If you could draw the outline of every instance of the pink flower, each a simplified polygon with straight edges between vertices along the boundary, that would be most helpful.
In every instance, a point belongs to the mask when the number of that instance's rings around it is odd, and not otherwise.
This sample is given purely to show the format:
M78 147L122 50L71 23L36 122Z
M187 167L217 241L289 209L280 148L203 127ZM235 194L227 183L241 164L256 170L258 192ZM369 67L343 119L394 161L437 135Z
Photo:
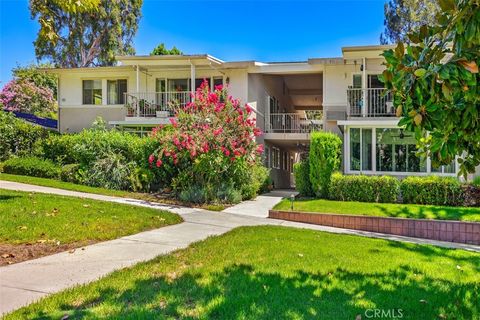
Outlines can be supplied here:
M154 156L155 155L151 154L148 159L149 164L152 164L154 160Z
M158 159L156 163L156 166L159 167L162 165L162 160Z
M171 123L174 128L177 128L178 125L176 119L174 118L169 118L170 123Z
M245 108L246 111L249 115L253 110L249 104L247 104L246 103Z
M221 127L213 131L214 136L217 136L223 132L223 127L222 129Z
M256 151L258 154L262 154L264 151L264 146L263 144L259 144L256 149Z
M254 128L253 131L254 136L258 137L259 136L263 133L262 132L259 128Z

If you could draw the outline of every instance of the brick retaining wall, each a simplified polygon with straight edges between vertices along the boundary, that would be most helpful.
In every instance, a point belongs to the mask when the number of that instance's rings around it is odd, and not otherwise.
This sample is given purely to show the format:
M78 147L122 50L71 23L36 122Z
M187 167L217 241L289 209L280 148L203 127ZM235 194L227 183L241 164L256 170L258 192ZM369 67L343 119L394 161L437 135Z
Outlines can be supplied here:
M331 214L269 210L269 218L314 224L348 229L368 231L403 236L470 244L480 245L480 223L474 222L469 222L445 220L432 220L384 217L348 215L340 214Z

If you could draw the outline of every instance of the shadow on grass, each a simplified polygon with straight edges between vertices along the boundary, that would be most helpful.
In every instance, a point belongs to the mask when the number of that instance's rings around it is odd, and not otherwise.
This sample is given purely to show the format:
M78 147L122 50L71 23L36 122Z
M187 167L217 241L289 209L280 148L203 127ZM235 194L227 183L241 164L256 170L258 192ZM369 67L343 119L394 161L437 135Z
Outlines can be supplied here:
M374 206L381 211L385 215L389 217L414 218L415 219L428 219L451 220L463 220L462 217L475 214L480 215L480 210L472 208L454 207L432 206L426 206L426 207L419 205L412 207L407 206L407 205L396 208L383 206L381 205Z
M20 196L16 195L2 195L4 194L0 195L0 201L6 201L11 200L16 198L20 198Z
M387 270L383 273L359 273L337 268L325 273L294 272L288 276L257 271L251 265L231 265L220 272L199 274L194 271L186 272L177 276L158 276L136 281L133 285L119 291L113 287L100 289L91 300L78 304L63 304L54 316L47 313L37 313L35 318L46 319L58 318L59 312L69 314L69 319L97 317L113 319L123 318L134 319L180 318L221 319L289 319L293 318L312 319L354 319L360 313L363 317L367 308L377 308L387 310L402 308L404 319L433 319L442 314L447 318L466 319L474 319L480 316L479 294L480 285L471 283L454 282L425 276L421 271L404 265L395 270ZM78 300L78 294L73 297Z

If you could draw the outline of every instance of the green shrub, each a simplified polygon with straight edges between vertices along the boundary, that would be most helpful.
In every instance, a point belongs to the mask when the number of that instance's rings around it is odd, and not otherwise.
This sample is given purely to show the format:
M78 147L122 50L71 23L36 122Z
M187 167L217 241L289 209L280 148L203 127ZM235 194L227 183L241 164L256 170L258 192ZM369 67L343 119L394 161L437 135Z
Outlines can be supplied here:
M450 205L455 206L463 203L463 195L461 185L459 181L455 178L451 177L427 176L429 177L408 177L401 181L401 186L400 184L402 198L404 203L426 204L433 205Z
M208 199L212 201L218 200L221 203L235 204L241 202L242 200L242 193L234 187L230 185L223 185L219 187L215 197L215 199Z
M80 179L81 183L95 187L100 187L109 189L126 190L131 189L131 184L130 177L134 165L132 164L125 163L125 159L119 154L110 154L105 158L99 159L94 162L92 166L83 171L79 172L81 177Z
M256 164L252 166L251 165L250 170L245 170L245 173L248 178L244 183L241 183L241 200L246 200L254 198L258 194L266 191L270 182L269 178L269 170L261 164Z
M51 134L48 130L36 125L30 124L22 120L18 119L11 113L0 111L0 161L3 161L13 156L28 156L36 153L36 147L39 140L45 138Z
M66 164L77 163L84 167L90 167L96 161L107 157L112 154L116 154L124 158L127 163L134 161L139 164L143 164L148 165L147 159L149 155L159 144L152 139L147 137L143 138L130 133L125 133L115 130L100 130L90 129L74 134L66 134L50 137L42 141L40 145L43 157L59 163Z
M154 182L155 176L151 170L144 168L135 167L131 171L129 178L130 185L129 188L136 192L146 192L150 191Z
M80 182L79 173L80 169L80 165L78 164L69 164L62 166L60 176L60 178L62 181L74 183L78 183Z
M480 176L476 176L473 180L472 183L473 185L480 188Z
M340 166L340 162L342 141L338 136L333 133L325 132L314 132L311 134L310 153L309 151L310 180L313 190L318 197L325 198L329 197L329 188L331 177L334 171L338 170Z
M309 197L313 196L314 194L310 180L309 162L307 158L297 163L295 163L294 166L295 188L302 196Z
M204 188L197 186L192 186L188 188L181 191L178 196L181 201L191 203L197 203L197 204L206 202L206 199L205 192Z
M3 172L11 174L23 175L30 176L46 178L58 178L60 173L60 167L51 161L42 159L35 157L27 157L23 158L11 158L3 162Z
M332 174L332 177L330 187L330 198L334 200L349 201L374 202L379 202L383 203L388 202L396 202L399 194L399 182L396 178L388 176L376 176L354 175L343 175L339 173Z

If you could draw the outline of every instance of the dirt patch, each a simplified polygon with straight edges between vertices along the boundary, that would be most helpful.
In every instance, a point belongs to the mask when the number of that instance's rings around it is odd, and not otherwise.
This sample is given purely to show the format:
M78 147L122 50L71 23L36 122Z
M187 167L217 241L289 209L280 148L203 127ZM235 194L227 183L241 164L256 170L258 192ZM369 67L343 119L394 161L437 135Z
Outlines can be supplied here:
M91 241L78 242L67 244L63 244L57 245L53 243L45 243L23 244L0 244L0 266L3 266L33 259L66 251L72 251L73 249L82 250L78 248L98 242L90 240Z

